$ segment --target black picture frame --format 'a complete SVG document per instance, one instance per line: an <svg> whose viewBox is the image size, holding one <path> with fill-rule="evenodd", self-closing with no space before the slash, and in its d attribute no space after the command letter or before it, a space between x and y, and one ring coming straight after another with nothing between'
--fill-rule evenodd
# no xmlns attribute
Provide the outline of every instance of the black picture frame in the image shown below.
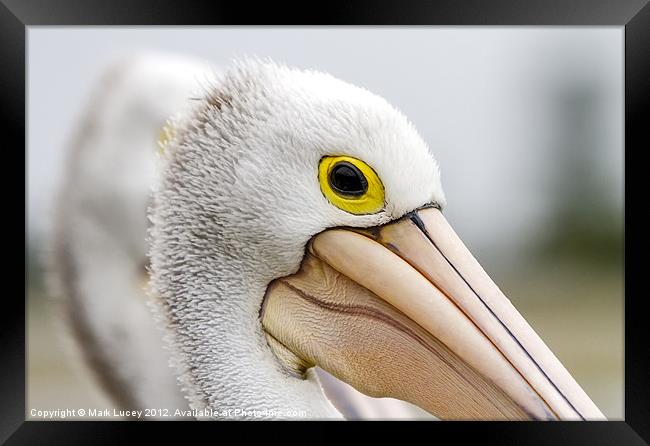
<svg viewBox="0 0 650 446"><path fill-rule="evenodd" d="M471 437L489 444L583 444L642 445L650 441L650 350L645 344L650 331L643 305L646 297L641 290L645 269L642 254L650 245L641 214L645 204L641 156L650 149L649 134L644 125L650 94L650 7L647 0L518 0L374 1L330 1L319 4L280 4L273 2L253 6L245 3L201 0L191 2L115 0L0 0L0 119L4 148L24 146L26 174L26 39L28 26L133 25L255 25L273 23L280 25L434 25L619 26L625 28L625 378L625 421L545 423L539 422L516 423L512 422L396 423L372 423L369 430L382 435L408 430L409 436L424 435L432 441L461 440ZM25 421L25 395L26 321L25 306L18 293L6 292L0 327L0 441L10 444L113 444L127 440L137 430L146 429L151 441L160 436L170 437L171 431L182 430L179 439L208 438L218 442L225 438L224 430L251 430L250 424L229 422L211 423L190 423L61 422ZM299 423L255 423L255 428L282 429L303 439L326 436L368 426L360 423L303 422ZM17 184L3 175L4 190L14 190ZM27 218L25 224L25 288L27 284Z"/></svg>

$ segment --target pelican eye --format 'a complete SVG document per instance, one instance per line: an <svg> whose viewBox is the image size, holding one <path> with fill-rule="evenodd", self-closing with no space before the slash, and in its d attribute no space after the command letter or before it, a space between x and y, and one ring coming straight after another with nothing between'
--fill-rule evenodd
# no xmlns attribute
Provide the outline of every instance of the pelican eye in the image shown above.
<svg viewBox="0 0 650 446"><path fill-rule="evenodd" d="M321 159L319 166L319 181L322 193L331 204L347 212L358 215L376 213L384 207L384 189L381 181L374 170L366 163L358 159L347 156L326 156Z"/></svg>
<svg viewBox="0 0 650 446"><path fill-rule="evenodd" d="M346 161L340 161L333 167L329 175L329 183L333 190L342 195L361 196L368 190L368 183L362 172L354 165Z"/></svg>

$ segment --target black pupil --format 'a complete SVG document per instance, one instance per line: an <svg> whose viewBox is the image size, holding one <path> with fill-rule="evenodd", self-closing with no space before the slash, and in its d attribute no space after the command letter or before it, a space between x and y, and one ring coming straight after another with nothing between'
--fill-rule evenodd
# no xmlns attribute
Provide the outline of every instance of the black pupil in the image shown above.
<svg viewBox="0 0 650 446"><path fill-rule="evenodd" d="M342 160L341 162L337 163L331 171L329 177L331 187L337 192L344 195L357 196L363 195L367 191L368 187L367 181L364 175L357 167L350 163Z"/></svg>

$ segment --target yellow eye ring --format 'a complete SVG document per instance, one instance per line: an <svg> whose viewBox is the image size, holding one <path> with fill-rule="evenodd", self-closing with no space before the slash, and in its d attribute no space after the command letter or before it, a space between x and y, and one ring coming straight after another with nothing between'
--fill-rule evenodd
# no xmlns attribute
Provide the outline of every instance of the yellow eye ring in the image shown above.
<svg viewBox="0 0 650 446"><path fill-rule="evenodd" d="M321 190L326 199L335 206L347 212L357 215L376 213L384 207L384 187L376 172L366 163L358 159L347 156L324 156L319 163L319 181Z"/></svg>

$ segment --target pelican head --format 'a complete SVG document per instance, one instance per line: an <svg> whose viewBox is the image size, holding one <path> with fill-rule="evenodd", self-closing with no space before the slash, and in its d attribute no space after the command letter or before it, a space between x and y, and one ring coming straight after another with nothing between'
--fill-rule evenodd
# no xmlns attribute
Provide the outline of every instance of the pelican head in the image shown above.
<svg viewBox="0 0 650 446"><path fill-rule="evenodd" d="M174 122L172 136L165 147L151 211L151 287L191 407L213 416L245 415L248 410L270 416L339 417L322 392L312 368L317 365L369 396L399 398L444 419L599 419L603 415L478 264L443 217L445 199L434 154L404 115L382 98L324 73L294 69L268 62L246 61L238 63L188 111Z"/></svg>

